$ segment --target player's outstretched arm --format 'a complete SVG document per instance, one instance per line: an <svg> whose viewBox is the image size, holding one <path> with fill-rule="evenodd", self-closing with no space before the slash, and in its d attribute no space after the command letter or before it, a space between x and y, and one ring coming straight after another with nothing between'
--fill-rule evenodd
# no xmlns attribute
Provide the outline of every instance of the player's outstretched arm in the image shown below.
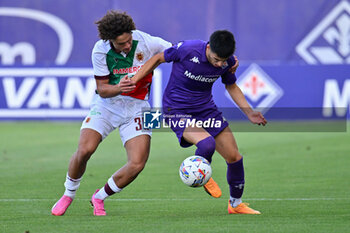
<svg viewBox="0 0 350 233"><path fill-rule="evenodd" d="M132 77L132 80L135 84L150 73L157 67L162 63L165 63L164 52L160 52L162 53L159 53L150 58L135 75L135 76Z"/></svg>
<svg viewBox="0 0 350 233"><path fill-rule="evenodd" d="M254 124L263 125L265 125L267 122L262 113L253 110L248 103L244 96L244 95L239 87L234 83L235 84L226 85L226 88L232 99L240 108L247 116L250 121Z"/></svg>

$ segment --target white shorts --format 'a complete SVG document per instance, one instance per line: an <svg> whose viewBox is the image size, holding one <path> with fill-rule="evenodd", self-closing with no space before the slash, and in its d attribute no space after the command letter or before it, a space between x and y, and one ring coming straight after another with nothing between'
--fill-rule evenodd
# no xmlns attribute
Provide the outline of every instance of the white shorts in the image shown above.
<svg viewBox="0 0 350 233"><path fill-rule="evenodd" d="M102 135L102 140L108 136L114 129L119 128L120 136L124 146L128 140L140 135L147 135L151 136L152 132L151 130L143 128L143 119L142 110L151 107L147 101L143 100L136 99L128 96L123 96L119 95L115 97L109 98L102 98L98 95L96 95L92 103L91 108L89 113L84 120L82 124L81 129L88 128L92 129L96 131Z"/></svg>

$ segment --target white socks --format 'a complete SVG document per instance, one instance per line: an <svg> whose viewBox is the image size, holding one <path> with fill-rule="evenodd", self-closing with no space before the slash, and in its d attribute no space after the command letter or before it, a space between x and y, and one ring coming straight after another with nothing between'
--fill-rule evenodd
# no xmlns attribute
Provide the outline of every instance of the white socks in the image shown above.
<svg viewBox="0 0 350 233"><path fill-rule="evenodd" d="M115 183L112 177L111 176L108 180L108 181L104 187L103 187L95 194L95 198L98 199L104 200L105 199L109 196L113 195L114 193L118 193L122 191L122 188L119 188Z"/></svg>
<svg viewBox="0 0 350 233"><path fill-rule="evenodd" d="M103 187L95 194L95 198L97 199L104 200L109 196L105 191L104 187Z"/></svg>
<svg viewBox="0 0 350 233"><path fill-rule="evenodd" d="M80 185L80 182L82 178L76 179L70 178L67 172L66 180L64 184L64 185L66 189L64 193L64 195L71 197L73 199L74 199L76 192Z"/></svg>
<svg viewBox="0 0 350 233"><path fill-rule="evenodd" d="M118 193L122 191L122 188L119 188L115 183L113 179L113 177L110 177L107 183L112 190L113 192Z"/></svg>
<svg viewBox="0 0 350 233"><path fill-rule="evenodd" d="M112 177L111 176L105 186L100 189L95 195L95 198L103 200L109 196L113 195L114 193L118 193L122 191L122 188L119 188L115 183ZM66 188L64 194L65 195L70 197L73 199L75 198L76 192L80 185L80 182L82 178L76 179L70 178L67 172L66 180L64 184L65 188Z"/></svg>

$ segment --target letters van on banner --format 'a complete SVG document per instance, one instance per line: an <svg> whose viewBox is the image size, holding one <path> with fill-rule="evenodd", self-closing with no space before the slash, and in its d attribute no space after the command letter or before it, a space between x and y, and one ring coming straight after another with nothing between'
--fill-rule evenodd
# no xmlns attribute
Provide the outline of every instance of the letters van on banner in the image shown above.
<svg viewBox="0 0 350 233"><path fill-rule="evenodd" d="M92 99L95 94L96 85L92 75L93 71L89 68L84 69L70 68L26 68L18 69L11 68L0 70L0 91L1 95L0 108L0 118L13 118L17 119L34 118L83 118L87 113Z"/></svg>

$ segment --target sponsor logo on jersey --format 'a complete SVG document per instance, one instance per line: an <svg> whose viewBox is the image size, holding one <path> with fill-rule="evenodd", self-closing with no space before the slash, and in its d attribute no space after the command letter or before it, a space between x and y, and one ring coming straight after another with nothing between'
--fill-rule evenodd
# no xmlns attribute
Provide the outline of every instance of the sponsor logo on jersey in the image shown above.
<svg viewBox="0 0 350 233"><path fill-rule="evenodd" d="M113 74L122 74L135 73L143 66L138 66L134 67L123 68L117 69L113 69Z"/></svg>
<svg viewBox="0 0 350 233"><path fill-rule="evenodd" d="M342 0L338 3L311 31L296 47L296 52L309 64L350 64L350 2Z"/></svg>
<svg viewBox="0 0 350 233"><path fill-rule="evenodd" d="M207 77L200 75L194 75L190 72L187 69L184 74L187 77L193 80L198 81L212 83L216 81L217 80L219 76L216 76L212 78L211 77Z"/></svg>
<svg viewBox="0 0 350 233"><path fill-rule="evenodd" d="M195 56L189 60L192 62L198 64L200 64L199 58Z"/></svg>
<svg viewBox="0 0 350 233"><path fill-rule="evenodd" d="M267 74L256 64L253 64L247 68L247 70L242 73L238 79L237 84L241 89L245 96L249 104L255 109L265 112L270 108L280 99L283 94L282 89L273 81L271 77ZM231 99L228 93L226 91L226 95Z"/></svg>

